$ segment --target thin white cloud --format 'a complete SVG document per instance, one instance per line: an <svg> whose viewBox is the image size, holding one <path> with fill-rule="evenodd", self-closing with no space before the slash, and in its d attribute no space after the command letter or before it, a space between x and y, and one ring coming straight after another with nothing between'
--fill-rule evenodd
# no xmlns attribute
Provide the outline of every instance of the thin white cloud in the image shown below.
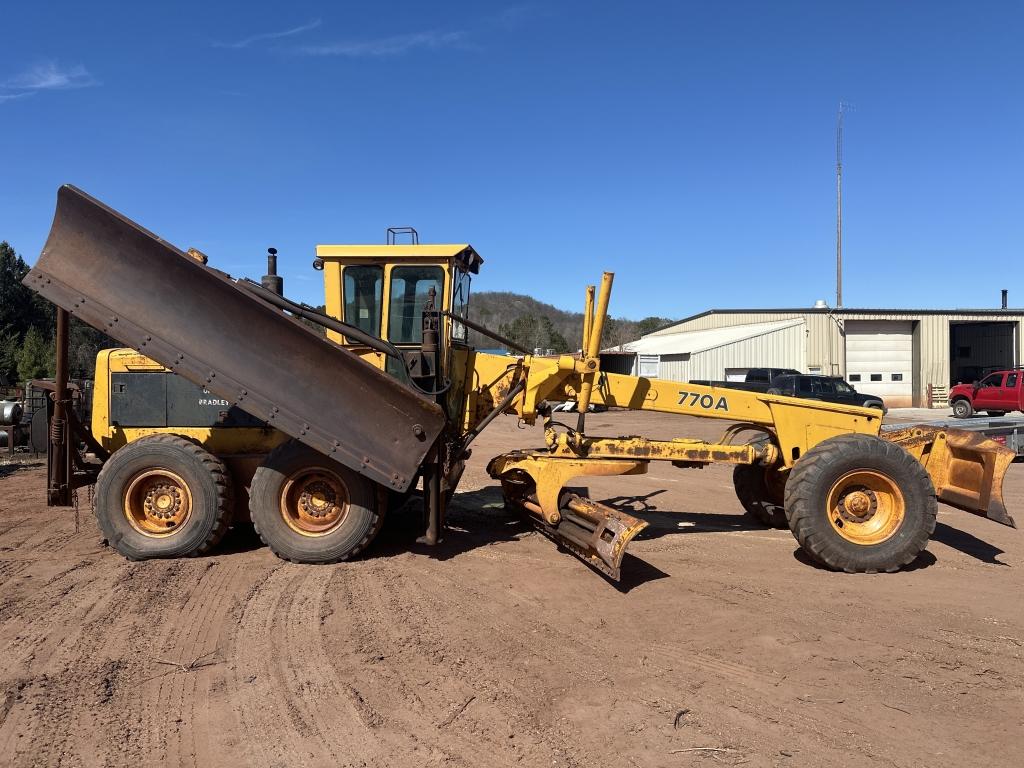
<svg viewBox="0 0 1024 768"><path fill-rule="evenodd" d="M81 65L65 68L60 67L56 62L48 61L37 65L0 83L0 103L29 96L41 91L66 90L84 88L99 85L98 81Z"/></svg>
<svg viewBox="0 0 1024 768"><path fill-rule="evenodd" d="M467 47L466 32L460 30L446 31L430 31L406 34L367 40L350 40L318 45L309 45L298 47L297 52L310 56L337 56L354 58L367 57L384 57L401 55L415 49L439 49L451 47Z"/></svg>
<svg viewBox="0 0 1024 768"><path fill-rule="evenodd" d="M11 100L33 95L34 91L29 91L14 93L6 93L0 90L0 103Z"/></svg>
<svg viewBox="0 0 1024 768"><path fill-rule="evenodd" d="M258 42L273 40L294 36L315 29L321 25L321 19L316 19L305 24L287 30L257 34L234 42L214 42L213 47L232 49L242 49Z"/></svg>

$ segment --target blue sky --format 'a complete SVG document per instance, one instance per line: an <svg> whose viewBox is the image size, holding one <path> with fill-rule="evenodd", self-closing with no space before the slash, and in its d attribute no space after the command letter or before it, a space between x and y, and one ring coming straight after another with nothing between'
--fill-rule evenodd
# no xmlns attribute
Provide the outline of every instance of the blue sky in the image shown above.
<svg viewBox="0 0 1024 768"><path fill-rule="evenodd" d="M1024 170L1022 3L767 3L763 2L323 3L3 3L4 56L0 62L0 233L32 263L46 238L57 185L71 181L177 245L199 247L220 269L259 277L267 245L277 246L289 295L319 304L323 290L310 266L315 243L382 242L386 226L412 224L426 242L471 242L487 260L474 289L523 291L567 309L581 308L584 286L606 269L616 272L613 315L680 317L712 307L810 306L818 297L834 302L834 114L840 99L855 105L846 122L844 182L844 305L867 307L993 307L1006 287L1013 305L1023 306L1021 177Z"/></svg>

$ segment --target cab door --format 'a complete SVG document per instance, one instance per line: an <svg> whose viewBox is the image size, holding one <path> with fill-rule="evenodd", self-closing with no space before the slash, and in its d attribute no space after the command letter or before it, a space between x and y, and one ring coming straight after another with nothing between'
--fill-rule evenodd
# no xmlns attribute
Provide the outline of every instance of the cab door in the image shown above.
<svg viewBox="0 0 1024 768"><path fill-rule="evenodd" d="M1002 402L1001 396L1002 388L1005 374L1001 373L996 373L988 376L979 383L975 392L973 405L975 410L1006 410L1000 406Z"/></svg>
<svg viewBox="0 0 1024 768"><path fill-rule="evenodd" d="M1018 372L1010 372L1006 373L1001 386L993 389L991 393L991 400L993 403L990 410L1005 411L1010 411L1017 410L1019 406L1018 401Z"/></svg>

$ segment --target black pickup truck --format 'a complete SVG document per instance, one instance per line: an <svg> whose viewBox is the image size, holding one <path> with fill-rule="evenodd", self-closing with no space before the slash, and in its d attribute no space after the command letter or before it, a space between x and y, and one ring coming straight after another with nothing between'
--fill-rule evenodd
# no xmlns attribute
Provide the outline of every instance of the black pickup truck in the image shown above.
<svg viewBox="0 0 1024 768"><path fill-rule="evenodd" d="M877 396L859 393L842 378L812 374L802 374L792 369L764 368L749 369L744 382L698 380L689 382L694 384L752 391L866 407L874 407L885 413L886 409L883 400Z"/></svg>
<svg viewBox="0 0 1024 768"><path fill-rule="evenodd" d="M772 380L783 375L800 375L796 369L776 368L752 368L747 371L744 381L723 381L695 380L690 383L699 385L721 387L751 391L767 392Z"/></svg>
<svg viewBox="0 0 1024 768"><path fill-rule="evenodd" d="M887 410L882 399L874 395L859 393L842 378L821 375L799 374L788 374L774 377L766 391L769 394L776 394L879 409L884 414Z"/></svg>

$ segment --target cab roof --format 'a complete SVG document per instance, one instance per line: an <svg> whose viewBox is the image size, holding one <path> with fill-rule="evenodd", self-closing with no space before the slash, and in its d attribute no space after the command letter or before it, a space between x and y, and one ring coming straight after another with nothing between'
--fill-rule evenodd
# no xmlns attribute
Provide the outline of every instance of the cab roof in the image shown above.
<svg viewBox="0 0 1024 768"><path fill-rule="evenodd" d="M475 274L479 272L479 268L483 260L470 244L435 244L419 245L407 244L385 245L336 245L322 244L316 246L316 257L323 259L358 259L362 258L377 260L408 259L453 259L465 270Z"/></svg>

